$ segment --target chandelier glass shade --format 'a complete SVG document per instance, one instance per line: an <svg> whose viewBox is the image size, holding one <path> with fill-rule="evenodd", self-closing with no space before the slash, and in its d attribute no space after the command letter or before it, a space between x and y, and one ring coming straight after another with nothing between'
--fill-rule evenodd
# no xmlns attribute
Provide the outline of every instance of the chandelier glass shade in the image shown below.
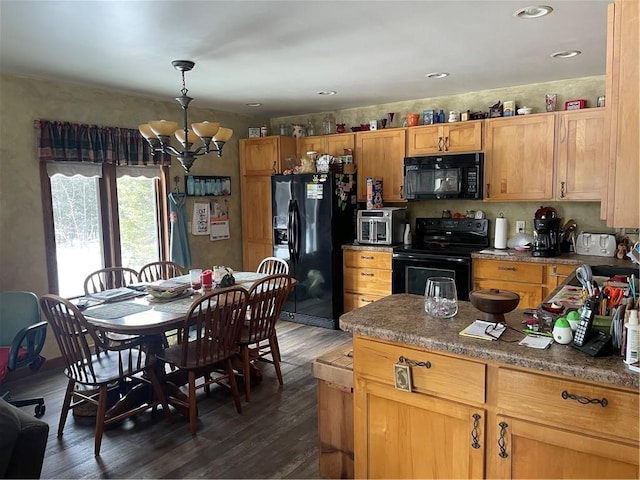
<svg viewBox="0 0 640 480"><path fill-rule="evenodd" d="M206 121L192 124L190 129L188 125L188 106L193 99L187 95L188 91L185 85L185 72L193 69L196 63L186 60L176 60L171 63L182 75L182 83L181 96L175 98L183 110L183 125L178 129L178 122L163 120L155 120L139 126L139 131L152 147L152 153L157 153L169 154L177 157L187 173L189 171L197 157L215 152L221 157L224 145L231 137L233 133L232 129L221 127L220 123ZM182 146L182 150L175 148L171 143L172 134ZM201 143L195 150L191 150L200 139Z"/></svg>

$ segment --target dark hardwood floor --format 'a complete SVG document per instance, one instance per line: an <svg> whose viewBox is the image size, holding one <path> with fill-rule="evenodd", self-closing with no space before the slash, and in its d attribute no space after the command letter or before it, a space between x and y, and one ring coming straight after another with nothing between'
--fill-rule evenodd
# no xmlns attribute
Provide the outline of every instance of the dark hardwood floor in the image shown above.
<svg viewBox="0 0 640 480"><path fill-rule="evenodd" d="M174 413L172 420L167 420L160 410L155 414L146 412L104 432L100 457L93 456L94 423L91 418L69 417L62 437L57 438L57 429L66 380L61 371L49 370L5 384L15 398L45 395L46 412L42 419L51 425L41 478L288 478L318 478L317 419L317 382L311 371L312 361L325 352L349 341L352 336L345 332L280 321L278 335L282 356L284 386L280 388L272 364L259 362L258 367L263 374L263 381L252 389L251 401L242 403L242 415L236 412L231 393L226 387L213 387L209 396L199 390L199 422L197 436L191 437L188 420Z"/></svg>

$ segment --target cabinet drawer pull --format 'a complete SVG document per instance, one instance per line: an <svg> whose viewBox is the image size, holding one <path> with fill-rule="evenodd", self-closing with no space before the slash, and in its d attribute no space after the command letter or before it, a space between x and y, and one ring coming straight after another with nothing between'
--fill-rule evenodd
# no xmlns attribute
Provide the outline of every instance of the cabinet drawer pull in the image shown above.
<svg viewBox="0 0 640 480"><path fill-rule="evenodd" d="M508 456L507 452L506 451L506 442L505 437L506 433L506 429L509 425L505 422L501 422L499 423L500 429L500 435L498 441L498 445L500 450L498 455L502 458L507 458Z"/></svg>
<svg viewBox="0 0 640 480"><path fill-rule="evenodd" d="M486 186L485 198L490 198L490 183L487 183Z"/></svg>
<svg viewBox="0 0 640 480"><path fill-rule="evenodd" d="M367 260L372 260L375 258L372 256L368 256L362 255L361 254L360 259Z"/></svg>
<svg viewBox="0 0 640 480"><path fill-rule="evenodd" d="M566 182L562 181L561 184L561 192L560 196L561 198L565 198L566 194Z"/></svg>
<svg viewBox="0 0 640 480"><path fill-rule="evenodd" d="M376 275L374 273L362 272L361 272L360 276L365 276L372 277Z"/></svg>
<svg viewBox="0 0 640 480"><path fill-rule="evenodd" d="M360 300L361 303L371 303L375 301L375 300L368 299L362 298Z"/></svg>
<svg viewBox="0 0 640 480"><path fill-rule="evenodd" d="M425 362L415 361L401 355L398 359L398 363L403 364L401 363L405 363L408 365L412 367L420 366L424 367L428 369L431 368L431 363L428 361Z"/></svg>
<svg viewBox="0 0 640 480"><path fill-rule="evenodd" d="M512 271L516 271L516 267L510 267L498 266L498 270Z"/></svg>
<svg viewBox="0 0 640 480"><path fill-rule="evenodd" d="M561 395L563 399L567 400L568 399L574 400L582 404L599 404L603 407L607 407L608 403L607 399L603 397L602 399L590 399L586 397L572 394L564 390Z"/></svg>
<svg viewBox="0 0 640 480"><path fill-rule="evenodd" d="M473 427L471 432L472 442L471 446L475 449L479 449L480 445L478 439L478 433L479 421L481 417L478 413L472 415L473 421Z"/></svg>

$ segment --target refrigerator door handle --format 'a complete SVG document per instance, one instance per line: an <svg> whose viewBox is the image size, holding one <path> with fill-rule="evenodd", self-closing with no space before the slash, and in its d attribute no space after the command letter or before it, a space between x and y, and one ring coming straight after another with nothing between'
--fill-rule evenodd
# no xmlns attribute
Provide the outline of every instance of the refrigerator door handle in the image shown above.
<svg viewBox="0 0 640 480"><path fill-rule="evenodd" d="M298 206L296 200L294 200L293 210L294 222L294 243L293 241L295 262L299 264L300 256L300 238L301 234L300 229L300 219Z"/></svg>
<svg viewBox="0 0 640 480"><path fill-rule="evenodd" d="M294 250L294 244L293 225L294 221L293 214L293 200L289 200L288 212L287 235L287 244L290 258L293 260Z"/></svg>

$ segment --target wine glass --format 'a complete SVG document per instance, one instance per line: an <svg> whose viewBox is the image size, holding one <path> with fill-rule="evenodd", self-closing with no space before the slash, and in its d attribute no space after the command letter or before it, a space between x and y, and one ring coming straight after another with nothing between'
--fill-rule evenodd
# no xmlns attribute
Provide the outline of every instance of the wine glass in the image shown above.
<svg viewBox="0 0 640 480"><path fill-rule="evenodd" d="M591 235L590 233L583 233L582 236L583 245L585 252L587 252L588 253L590 251Z"/></svg>
<svg viewBox="0 0 640 480"><path fill-rule="evenodd" d="M432 317L444 319L454 317L457 313L458 309L456 285L454 279L449 277L432 277L427 279L425 290L425 297L424 304L425 312Z"/></svg>
<svg viewBox="0 0 640 480"><path fill-rule="evenodd" d="M388 122L390 128L391 127L395 113L394 112L387 114L388 118Z"/></svg>

